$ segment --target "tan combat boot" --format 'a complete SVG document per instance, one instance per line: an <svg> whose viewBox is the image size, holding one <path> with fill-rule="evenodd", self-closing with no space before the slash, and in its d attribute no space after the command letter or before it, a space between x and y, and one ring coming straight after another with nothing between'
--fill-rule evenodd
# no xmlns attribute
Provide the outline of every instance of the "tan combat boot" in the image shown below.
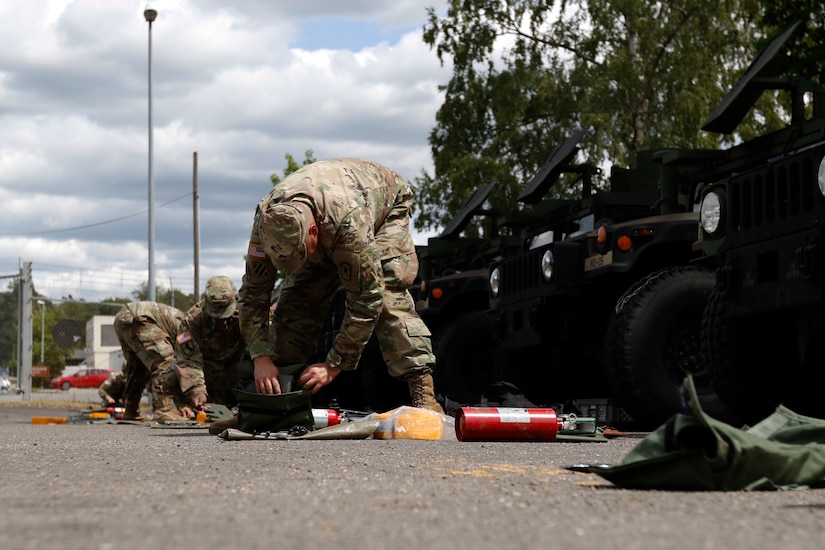
<svg viewBox="0 0 825 550"><path fill-rule="evenodd" d="M213 422L209 424L208 429L209 433L213 435L219 435L225 430L229 428L238 428L238 415L234 415L234 416L228 419Z"/></svg>
<svg viewBox="0 0 825 550"><path fill-rule="evenodd" d="M153 407L153 420L158 421L185 421L188 419L180 414L174 403L173 397L168 394L157 394L154 396Z"/></svg>
<svg viewBox="0 0 825 550"><path fill-rule="evenodd" d="M435 399L433 378L431 374L415 373L407 376L406 380L408 384L413 407L428 409L443 414L445 414L440 404Z"/></svg>

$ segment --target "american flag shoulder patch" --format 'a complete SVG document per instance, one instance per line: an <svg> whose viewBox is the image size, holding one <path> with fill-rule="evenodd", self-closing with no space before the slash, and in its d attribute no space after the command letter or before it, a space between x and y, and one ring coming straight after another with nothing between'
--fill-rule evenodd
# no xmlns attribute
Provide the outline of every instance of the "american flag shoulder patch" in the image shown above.
<svg viewBox="0 0 825 550"><path fill-rule="evenodd" d="M266 256L263 247L259 244L250 242L248 249L248 256L259 258L265 258Z"/></svg>
<svg viewBox="0 0 825 550"><path fill-rule="evenodd" d="M191 333L187 331L182 333L177 336L176 340L178 344L183 344L186 342L190 341L192 338Z"/></svg>

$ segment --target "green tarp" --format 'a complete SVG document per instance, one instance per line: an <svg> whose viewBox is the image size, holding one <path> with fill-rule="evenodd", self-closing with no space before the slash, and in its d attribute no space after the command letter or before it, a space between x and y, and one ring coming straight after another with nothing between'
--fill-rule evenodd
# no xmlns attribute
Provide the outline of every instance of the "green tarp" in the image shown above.
<svg viewBox="0 0 825 550"><path fill-rule="evenodd" d="M745 431L710 417L701 410L692 379L687 377L683 389L686 413L677 414L646 437L618 465L581 465L570 468L595 473L623 488L695 491L718 491L796 489L825 486L825 420L802 416L780 405L771 416Z"/></svg>

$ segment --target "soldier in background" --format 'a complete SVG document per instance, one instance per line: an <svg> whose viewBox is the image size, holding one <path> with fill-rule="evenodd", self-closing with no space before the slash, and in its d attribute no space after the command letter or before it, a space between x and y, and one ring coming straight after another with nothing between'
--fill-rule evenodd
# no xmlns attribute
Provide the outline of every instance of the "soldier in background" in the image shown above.
<svg viewBox="0 0 825 550"><path fill-rule="evenodd" d="M147 301L131 302L124 306L115 317L115 330L121 345L125 362L123 368L126 380L124 420L142 420L139 410L140 397L145 385L149 382L151 386L153 413L154 420L181 420L185 418L179 414L171 395L164 393L160 385L160 376L169 364L175 362L174 343L184 316L183 312L171 306ZM200 407L205 401L205 395L194 404Z"/></svg>
<svg viewBox="0 0 825 550"><path fill-rule="evenodd" d="M396 172L374 162L357 159L333 159L312 163L285 177L258 205L251 234L240 298L240 327L254 363L254 378L258 393L280 393L277 365L304 363L320 331L336 288L344 285L347 303L342 325L324 362L308 366L297 381L314 394L344 370L354 370L371 335L375 331L390 374L407 381L413 406L444 412L434 397L432 371L435 361L428 329L418 315L408 290L417 275L418 261L409 228L409 215L415 198L408 184ZM280 269L285 275L271 327L269 321L270 297Z"/></svg>
<svg viewBox="0 0 825 550"><path fill-rule="evenodd" d="M103 407L117 406L122 407L124 403L126 384L126 378L125 374L122 370L117 372L112 372L104 382L99 386L98 391L101 401Z"/></svg>
<svg viewBox="0 0 825 550"><path fill-rule="evenodd" d="M193 406L200 394L205 394L210 402L232 406L236 402L231 390L240 387L240 366L246 350L239 326L235 286L227 276L214 276L207 281L206 288L202 299L187 311L176 338L176 363L169 364L162 375L161 386L164 392L173 395L179 402ZM188 407L181 410L187 418L194 416L193 411ZM248 373L245 377L251 380L251 366L247 366Z"/></svg>

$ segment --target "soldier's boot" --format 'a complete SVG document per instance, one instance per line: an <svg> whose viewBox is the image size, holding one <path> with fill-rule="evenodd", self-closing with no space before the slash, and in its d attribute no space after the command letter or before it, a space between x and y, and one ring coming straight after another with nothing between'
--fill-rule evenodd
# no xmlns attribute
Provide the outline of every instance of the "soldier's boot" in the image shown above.
<svg viewBox="0 0 825 550"><path fill-rule="evenodd" d="M146 419L141 414L139 410L139 399L136 400L127 398L124 407L124 412L122 416L122 420L126 420L145 421Z"/></svg>
<svg viewBox="0 0 825 550"><path fill-rule="evenodd" d="M413 407L428 409L439 413L444 414L443 409L435 398L434 389L434 385L432 375L428 373L411 373L404 378L408 384Z"/></svg>
<svg viewBox="0 0 825 550"><path fill-rule="evenodd" d="M153 419L156 421L185 421L188 419L179 413L173 399L172 395L168 394L155 394L153 402Z"/></svg>
<svg viewBox="0 0 825 550"><path fill-rule="evenodd" d="M209 424L208 429L209 433L213 435L219 435L225 430L229 428L238 428L238 415L234 415L234 416L228 419L213 422Z"/></svg>

